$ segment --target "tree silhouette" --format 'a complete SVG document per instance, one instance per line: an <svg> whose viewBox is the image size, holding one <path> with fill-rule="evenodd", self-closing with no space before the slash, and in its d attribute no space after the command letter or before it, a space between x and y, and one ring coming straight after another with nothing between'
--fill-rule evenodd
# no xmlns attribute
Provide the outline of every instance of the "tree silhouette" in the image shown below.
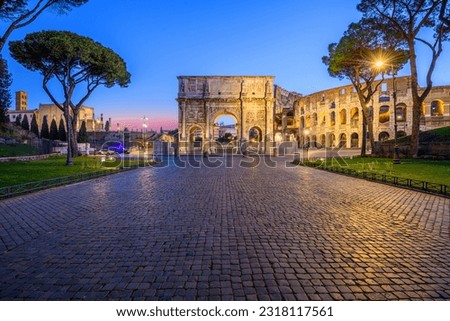
<svg viewBox="0 0 450 321"><path fill-rule="evenodd" d="M48 9L53 9L53 11L61 14L66 13L72 9L72 7L77 7L82 5L89 0L47 0L33 1L31 2L27 0L0 0L0 19L9 23L4 30L1 30L0 37L0 52L1 52L7 40L14 30L24 27L30 24L43 12Z"/></svg>
<svg viewBox="0 0 450 321"><path fill-rule="evenodd" d="M34 113L32 118L30 131L36 135L36 137L39 137L39 130L37 122L36 116Z"/></svg>
<svg viewBox="0 0 450 321"><path fill-rule="evenodd" d="M21 124L22 118L20 113L16 118L15 120L15 124L17 127L21 127Z"/></svg>
<svg viewBox="0 0 450 321"><path fill-rule="evenodd" d="M25 114L21 123L21 127L25 130L29 131L30 129L28 118L26 114Z"/></svg>
<svg viewBox="0 0 450 321"><path fill-rule="evenodd" d="M422 104L430 92L433 86L432 77L437 61L443 50L443 41L448 40L450 33L450 28L444 26L444 22L439 18L444 0L398 1L372 0L362 0L357 7L362 13L364 18L370 20L375 28L381 30L386 34L386 38L396 38L403 43L404 48L408 53L410 72L410 88L412 99L411 153L414 158L418 158L420 124ZM429 54L428 65L425 71L426 75L425 86L419 86L419 68L417 67L418 49L419 44L424 45ZM444 7L444 15L448 13Z"/></svg>
<svg viewBox="0 0 450 321"><path fill-rule="evenodd" d="M9 88L12 82L11 75L8 71L6 59L5 61L0 54L0 125L4 124L8 122L8 118L6 114L11 104L11 96Z"/></svg>
<svg viewBox="0 0 450 321"><path fill-rule="evenodd" d="M77 133L76 128L80 111L84 102L88 99L96 88L102 85L109 88L118 85L126 88L130 82L130 75L122 58L110 49L89 38L65 31L43 31L29 34L21 41L12 41L9 46L12 57L26 68L32 71L39 71L43 76L43 88L51 100L64 113L67 129L68 150L66 165L73 165L72 156L76 154ZM58 98L50 91L49 86L59 84L64 95L63 99ZM80 100L74 103L74 93L78 85L83 85L85 92L78 91Z"/></svg>
<svg viewBox="0 0 450 321"><path fill-rule="evenodd" d="M442 0L442 1L439 18L446 26L450 28L450 8L447 7L448 3L448 0Z"/></svg>
<svg viewBox="0 0 450 321"><path fill-rule="evenodd" d="M67 140L66 131L63 118L61 118L59 124L58 132L59 140L63 141L64 143Z"/></svg>
<svg viewBox="0 0 450 321"><path fill-rule="evenodd" d="M49 128L47 118L47 116L44 116L43 119L43 121L41 129L41 138L48 139L50 138Z"/></svg>
<svg viewBox="0 0 450 321"><path fill-rule="evenodd" d="M374 147L373 114L371 111L371 101L384 79L385 65L383 68L375 66L376 62L389 56L389 64L392 64L396 70L400 69L405 63L407 59L407 55L401 48L400 44L395 37L389 38L385 37L384 33L374 28L369 20L362 19L357 23L351 23L338 43L331 43L328 48L329 54L322 58L323 63L327 65L330 76L341 79L348 78L351 82L357 95L361 108L363 120L361 152L361 156L366 156L366 140L368 136L372 150ZM381 74L381 78L377 76Z"/></svg>
<svg viewBox="0 0 450 321"><path fill-rule="evenodd" d="M55 118L54 120L53 118L50 127L50 131L49 138L52 140L58 140L59 138L58 130L56 122Z"/></svg>
<svg viewBox="0 0 450 321"><path fill-rule="evenodd" d="M89 141L88 138L87 132L86 125L85 121L83 121L80 127L79 133L78 136L78 143L87 143Z"/></svg>

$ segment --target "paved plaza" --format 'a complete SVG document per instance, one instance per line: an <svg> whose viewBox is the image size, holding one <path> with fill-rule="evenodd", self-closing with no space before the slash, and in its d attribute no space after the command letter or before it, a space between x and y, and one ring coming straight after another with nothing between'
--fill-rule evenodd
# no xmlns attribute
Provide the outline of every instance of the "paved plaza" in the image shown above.
<svg viewBox="0 0 450 321"><path fill-rule="evenodd" d="M0 201L0 300L315 300L450 300L450 199L352 178L310 168L285 166L287 159L278 158L275 168L262 163L253 168L247 159L233 157L228 164L216 167L168 166L143 168L84 182Z"/></svg>

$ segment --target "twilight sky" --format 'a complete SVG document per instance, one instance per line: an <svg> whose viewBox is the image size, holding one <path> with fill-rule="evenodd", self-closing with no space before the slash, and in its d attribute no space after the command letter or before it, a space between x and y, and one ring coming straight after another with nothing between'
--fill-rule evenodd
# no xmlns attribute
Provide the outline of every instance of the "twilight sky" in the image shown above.
<svg viewBox="0 0 450 321"><path fill-rule="evenodd" d="M314 1L294 0L121 0L90 0L87 4L63 16L45 12L35 23L14 32L10 40L22 39L27 33L44 30L68 30L93 39L110 48L123 57L132 76L130 86L124 89L119 87L97 89L85 105L95 107L96 116L112 117L113 125L120 121L121 127L142 128L142 117L148 117L149 128L157 129L161 126L165 129L177 128L177 75L274 75L275 83L287 89L305 94L348 84L347 80L342 81L330 77L320 57L327 54L328 44L339 40L349 24L359 20L361 14L355 9L360 0L318 0ZM8 61L14 79L12 91L23 90L29 92L29 109L37 108L40 103L50 103L49 99L41 88L42 75L28 71L9 57L9 50L6 46L2 54ZM446 43L433 78L435 85L450 85L450 45ZM420 79L424 79L428 51L419 51ZM4 31L4 23L0 21L0 28ZM409 74L405 68L400 75Z"/></svg>

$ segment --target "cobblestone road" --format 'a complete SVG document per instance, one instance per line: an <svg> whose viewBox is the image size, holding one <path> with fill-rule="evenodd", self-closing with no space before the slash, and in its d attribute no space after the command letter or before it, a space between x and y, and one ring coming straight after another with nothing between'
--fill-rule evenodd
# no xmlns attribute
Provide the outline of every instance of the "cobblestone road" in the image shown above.
<svg viewBox="0 0 450 321"><path fill-rule="evenodd" d="M205 168L179 167L146 168L6 200L0 202L0 299L61 300L123 300L349 300L450 299L450 246L449 227L450 199L415 192L303 167L286 168L281 160L274 169L263 165L252 168L237 167L239 158L235 158L233 167Z"/></svg>

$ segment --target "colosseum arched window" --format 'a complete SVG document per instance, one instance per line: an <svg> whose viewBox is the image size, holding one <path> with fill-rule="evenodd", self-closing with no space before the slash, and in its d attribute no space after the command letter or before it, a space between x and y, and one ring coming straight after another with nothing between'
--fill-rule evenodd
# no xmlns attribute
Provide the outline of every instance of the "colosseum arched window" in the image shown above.
<svg viewBox="0 0 450 321"><path fill-rule="evenodd" d="M339 122L341 125L345 125L347 123L347 119L346 110L344 109L342 109L339 114Z"/></svg>
<svg viewBox="0 0 450 321"><path fill-rule="evenodd" d="M435 100L431 102L431 116L443 116L444 112L444 105L442 101L440 100Z"/></svg>
<svg viewBox="0 0 450 321"><path fill-rule="evenodd" d="M332 132L329 136L329 147L335 147L336 145L336 138L334 134Z"/></svg>
<svg viewBox="0 0 450 321"><path fill-rule="evenodd" d="M352 133L351 138L351 148L357 148L359 144L359 135L356 133Z"/></svg>
<svg viewBox="0 0 450 321"><path fill-rule="evenodd" d="M313 113L312 116L312 126L317 126L318 122L318 118L317 113Z"/></svg>
<svg viewBox="0 0 450 321"><path fill-rule="evenodd" d="M334 111L330 113L330 126L335 126L335 121L336 115L335 117L335 113Z"/></svg>
<svg viewBox="0 0 450 321"><path fill-rule="evenodd" d="M320 114L320 119L319 117L320 121L320 124L321 126L325 126L326 124L326 117L324 112L323 112L321 113Z"/></svg>
<svg viewBox="0 0 450 321"><path fill-rule="evenodd" d="M398 104L397 104L396 110L397 116L397 121L400 122L405 122L407 117L407 108L406 104L402 103Z"/></svg>
<svg viewBox="0 0 450 321"><path fill-rule="evenodd" d="M386 94L381 94L379 97L379 103L385 102L389 102L390 100L390 96Z"/></svg>
<svg viewBox="0 0 450 321"><path fill-rule="evenodd" d="M347 135L344 133L342 133L339 137L339 147L346 147L347 141Z"/></svg>
<svg viewBox="0 0 450 321"><path fill-rule="evenodd" d="M382 142L387 141L389 138L389 133L384 131L382 132L380 132L378 138L379 141Z"/></svg>
<svg viewBox="0 0 450 321"><path fill-rule="evenodd" d="M380 123L384 123L389 122L390 118L390 107L387 105L381 105L379 109L379 121Z"/></svg>
<svg viewBox="0 0 450 321"><path fill-rule="evenodd" d="M326 138L325 134L323 134L320 136L320 140L319 142L322 147L325 147L326 145Z"/></svg>
<svg viewBox="0 0 450 321"><path fill-rule="evenodd" d="M359 111L357 107L355 107L350 110L351 124L352 127L358 127L359 121Z"/></svg>

